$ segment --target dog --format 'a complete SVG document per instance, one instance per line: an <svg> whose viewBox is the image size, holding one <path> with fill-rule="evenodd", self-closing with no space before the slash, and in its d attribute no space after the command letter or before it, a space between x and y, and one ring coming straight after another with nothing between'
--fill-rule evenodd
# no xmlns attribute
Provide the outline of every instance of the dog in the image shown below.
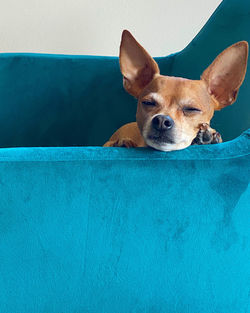
<svg viewBox="0 0 250 313"><path fill-rule="evenodd" d="M248 43L244 41L237 42L223 51L203 73L200 80L192 80L179 77L164 76L160 74L159 68L156 62L136 40L128 30L124 30L121 39L119 59L121 72L123 76L123 86L128 93L138 99L136 121L125 125L118 129L104 145L104 147L143 147L148 146L161 151L168 151L184 149L192 144L222 143L221 135L209 126L215 110L220 110L235 102L240 87L243 82L246 73L248 53Z"/></svg>

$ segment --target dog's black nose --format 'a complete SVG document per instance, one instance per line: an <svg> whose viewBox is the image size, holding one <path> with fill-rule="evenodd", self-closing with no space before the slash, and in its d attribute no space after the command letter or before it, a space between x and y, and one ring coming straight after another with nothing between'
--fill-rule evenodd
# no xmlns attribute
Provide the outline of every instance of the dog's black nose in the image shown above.
<svg viewBox="0 0 250 313"><path fill-rule="evenodd" d="M173 127L174 123L173 119L169 116L165 115L156 115L152 120L152 124L153 128L159 131L165 131L171 129Z"/></svg>

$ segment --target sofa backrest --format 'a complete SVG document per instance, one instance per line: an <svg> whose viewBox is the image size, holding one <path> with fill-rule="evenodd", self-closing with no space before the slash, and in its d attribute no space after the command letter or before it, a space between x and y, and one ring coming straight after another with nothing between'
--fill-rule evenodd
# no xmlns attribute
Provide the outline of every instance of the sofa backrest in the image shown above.
<svg viewBox="0 0 250 313"><path fill-rule="evenodd" d="M124 91L117 57L103 57L33 54L0 54L0 147L23 146L73 146L77 145L88 146L103 145L117 128L124 124L135 120L136 106L136 100ZM237 41L246 40L250 43L250 1L240 0L224 0L197 36L183 51L166 57L156 58L163 75L179 76L198 80L202 72L222 50ZM244 83L240 90L237 102L231 106L215 113L212 125L222 134L223 140L231 140L250 127L250 70L248 70Z"/></svg>
<svg viewBox="0 0 250 313"><path fill-rule="evenodd" d="M0 147L25 146L90 146L103 145L117 128L128 122L135 121L136 100L124 91L117 57L104 57L26 54L0 54ZM164 64L164 68L168 69L171 58L158 58L159 64Z"/></svg>

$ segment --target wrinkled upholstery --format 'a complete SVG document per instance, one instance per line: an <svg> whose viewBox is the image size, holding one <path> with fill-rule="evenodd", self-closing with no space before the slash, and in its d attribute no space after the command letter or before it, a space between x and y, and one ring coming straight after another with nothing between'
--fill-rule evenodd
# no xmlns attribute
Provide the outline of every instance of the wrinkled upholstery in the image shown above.
<svg viewBox="0 0 250 313"><path fill-rule="evenodd" d="M22 54L1 54L0 59L0 120L0 284L0 313L229 313L250 313L250 157L249 71L241 89L237 102L231 107L215 114L214 125L228 141L222 144L206 146L192 146L185 150L166 153L146 148L129 149L95 147L103 144L116 128L134 119L136 102L123 91L117 58L101 57ZM225 0L195 39L181 52L158 60L163 74L184 76L195 79L220 51L232 43L244 39L250 41L250 2L243 0Z"/></svg>

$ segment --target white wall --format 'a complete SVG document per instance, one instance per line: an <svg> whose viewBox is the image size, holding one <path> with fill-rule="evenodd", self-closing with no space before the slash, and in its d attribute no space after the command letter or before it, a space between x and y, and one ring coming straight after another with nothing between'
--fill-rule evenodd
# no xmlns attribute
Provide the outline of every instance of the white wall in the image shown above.
<svg viewBox="0 0 250 313"><path fill-rule="evenodd" d="M215 0L95 0L0 0L0 52L32 52L78 54L109 55L118 55L121 31L125 28L130 30L146 49L154 56L163 56L180 50L185 47L198 32L221 1Z"/></svg>

